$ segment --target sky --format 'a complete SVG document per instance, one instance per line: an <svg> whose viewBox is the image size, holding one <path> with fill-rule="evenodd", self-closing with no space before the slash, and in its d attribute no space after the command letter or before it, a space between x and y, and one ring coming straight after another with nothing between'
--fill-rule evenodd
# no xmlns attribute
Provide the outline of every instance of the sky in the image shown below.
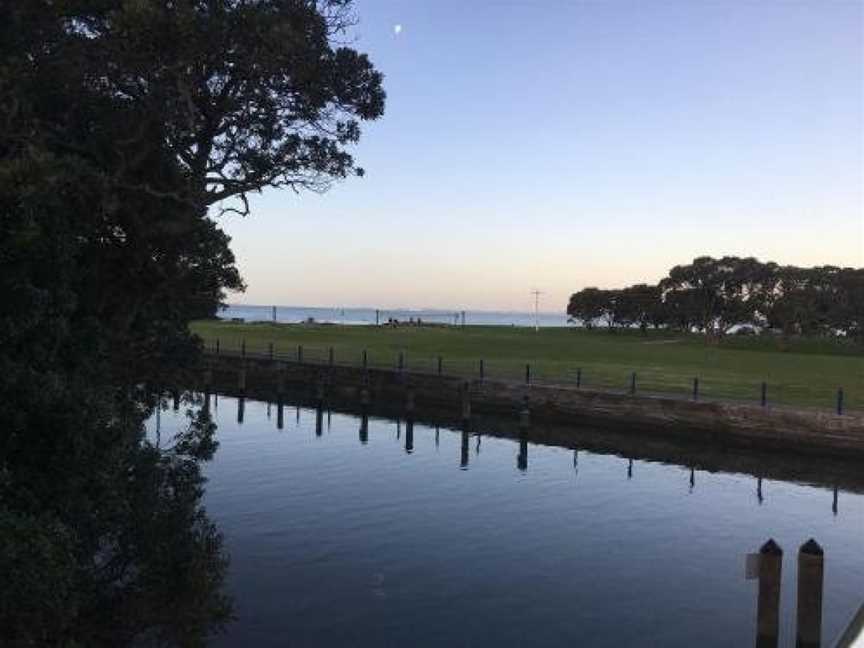
<svg viewBox="0 0 864 648"><path fill-rule="evenodd" d="M542 290L541 311L563 311L570 294L588 285L610 288L660 280L669 268L702 255L754 256L784 264L864 266L864 2L706 1L619 2L443 0L414 1L356 0L359 21L351 40L385 74L386 115L364 128L361 142L351 151L367 176L339 182L323 195L269 189L251 200L252 216L223 215L219 223L229 235L248 291L229 295L230 303L261 304L520 310L533 308L532 288Z"/></svg>

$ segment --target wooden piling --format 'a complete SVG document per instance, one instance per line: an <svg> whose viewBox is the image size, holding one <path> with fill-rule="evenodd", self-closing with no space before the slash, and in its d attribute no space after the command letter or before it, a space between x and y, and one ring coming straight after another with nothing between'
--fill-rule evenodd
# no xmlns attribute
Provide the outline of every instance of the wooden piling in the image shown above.
<svg viewBox="0 0 864 648"><path fill-rule="evenodd" d="M242 424L244 420L245 404L245 397L239 396L237 403L237 423Z"/></svg>
<svg viewBox="0 0 864 648"><path fill-rule="evenodd" d="M759 586L757 610L757 648L777 648L779 636L779 619L782 563L783 551L773 539L769 539L760 549L759 556Z"/></svg>
<svg viewBox="0 0 864 648"><path fill-rule="evenodd" d="M245 394L246 388L247 370L244 364L238 371L238 380L237 384L238 390L241 394Z"/></svg>
<svg viewBox="0 0 864 648"><path fill-rule="evenodd" d="M796 648L819 648L821 641L822 607L824 576L824 552L818 543L812 538L801 546L798 556L797 626Z"/></svg>

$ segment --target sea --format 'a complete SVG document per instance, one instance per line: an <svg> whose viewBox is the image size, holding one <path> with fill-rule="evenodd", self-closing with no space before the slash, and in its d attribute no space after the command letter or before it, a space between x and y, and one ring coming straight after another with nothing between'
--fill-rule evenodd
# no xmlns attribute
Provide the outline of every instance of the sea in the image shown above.
<svg viewBox="0 0 864 648"><path fill-rule="evenodd" d="M536 325L534 312L504 311L425 309L378 309L367 307L319 307L297 306L246 305L230 304L217 313L220 319L241 319L248 322L263 321L274 321L284 323L314 322L353 325L373 325L387 322L390 318L403 322L420 320L427 323L462 324L473 326L507 326L528 327ZM569 325L566 312L539 312L536 317L536 324L542 327L563 327Z"/></svg>

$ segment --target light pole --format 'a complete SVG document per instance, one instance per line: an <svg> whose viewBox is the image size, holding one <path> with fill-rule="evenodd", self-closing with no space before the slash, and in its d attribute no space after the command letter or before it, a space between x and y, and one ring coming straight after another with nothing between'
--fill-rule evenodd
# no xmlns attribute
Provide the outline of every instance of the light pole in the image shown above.
<svg viewBox="0 0 864 648"><path fill-rule="evenodd" d="M539 297L543 292L535 288L531 292L534 296L534 306L535 332L539 332Z"/></svg>

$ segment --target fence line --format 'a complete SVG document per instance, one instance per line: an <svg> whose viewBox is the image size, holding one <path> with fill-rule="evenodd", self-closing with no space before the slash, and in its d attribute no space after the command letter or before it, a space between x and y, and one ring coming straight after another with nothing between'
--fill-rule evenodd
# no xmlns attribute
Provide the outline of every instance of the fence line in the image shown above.
<svg viewBox="0 0 864 648"><path fill-rule="evenodd" d="M608 369L593 376L586 367L577 366L561 371L544 373L543 364L537 365L520 361L489 361L483 358L476 359L415 356L409 356L403 351L395 352L389 360L382 360L380 351L374 356L365 349L349 354L338 354L333 346L321 348L298 345L289 349L279 348L271 341L260 351L248 349L245 339L241 340L236 349L227 349L217 337L205 350L216 355L254 358L323 366L336 366L391 370L409 373L421 373L484 380L489 379L529 385L562 385L617 393L685 398L695 401L713 401L758 403L763 407L783 404L782 393L776 394L767 381L742 381L737 384L739 394L742 386L751 388L752 398L723 393L722 383L712 391L700 376L693 376L692 381L652 379L651 372L622 371L620 383L610 382ZM815 407L829 410L838 415L849 414L848 394L841 385L836 391L833 401L820 405L784 405L811 409Z"/></svg>

